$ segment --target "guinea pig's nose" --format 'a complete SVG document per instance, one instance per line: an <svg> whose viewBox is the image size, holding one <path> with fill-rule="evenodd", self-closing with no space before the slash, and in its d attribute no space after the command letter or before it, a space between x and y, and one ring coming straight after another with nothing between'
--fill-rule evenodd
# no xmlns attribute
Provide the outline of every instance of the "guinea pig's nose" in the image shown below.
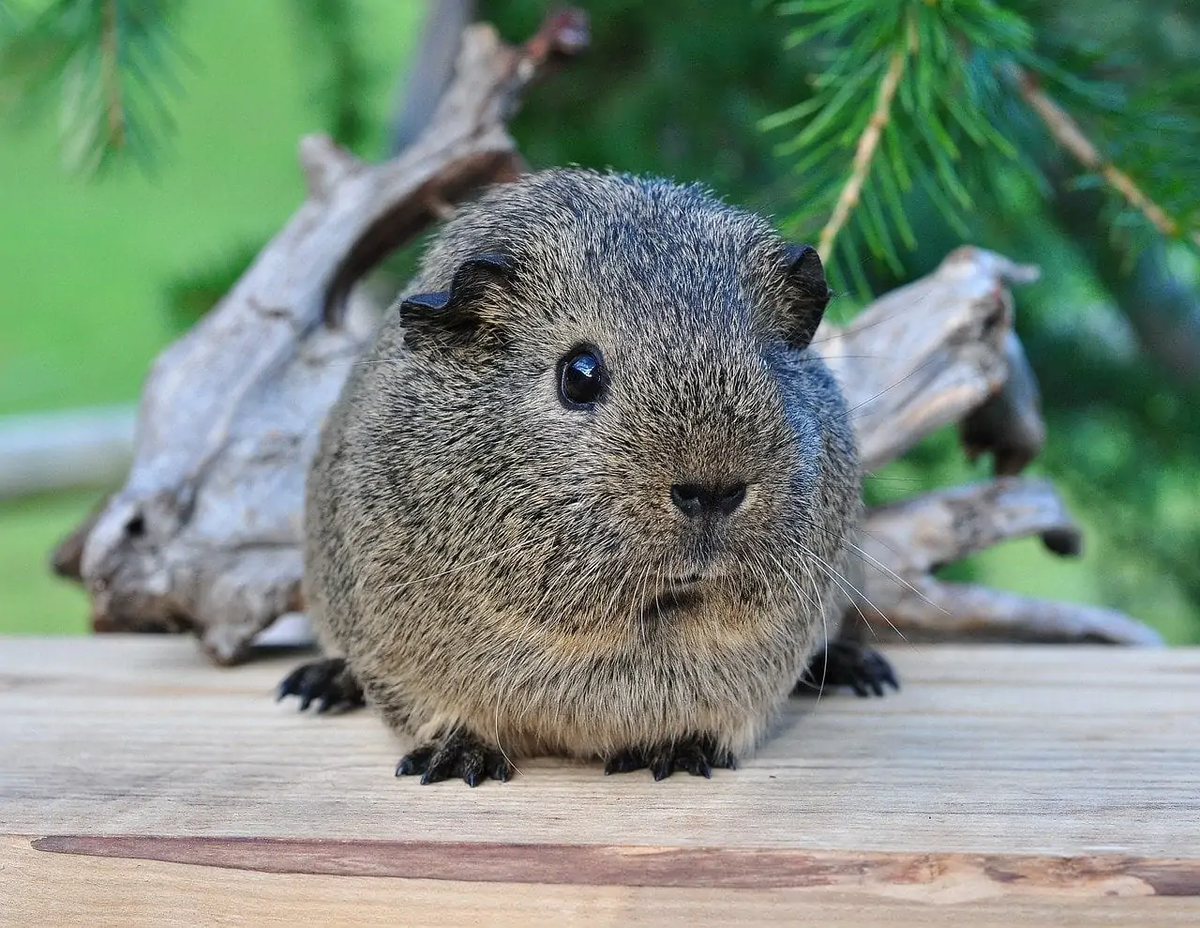
<svg viewBox="0 0 1200 928"><path fill-rule="evenodd" d="M720 485L682 484L672 484L671 489L671 498L677 508L690 518L695 518L703 515L724 516L732 514L744 501L746 494L746 485L744 481L732 481Z"/></svg>

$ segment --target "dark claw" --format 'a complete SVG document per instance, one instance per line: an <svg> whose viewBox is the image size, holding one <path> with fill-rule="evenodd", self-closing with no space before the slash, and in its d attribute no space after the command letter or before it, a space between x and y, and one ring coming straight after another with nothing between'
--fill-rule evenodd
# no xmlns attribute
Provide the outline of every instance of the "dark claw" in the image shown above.
<svg viewBox="0 0 1200 928"><path fill-rule="evenodd" d="M675 753L664 746L656 751L651 760L649 766L655 780L660 781L670 776L674 769Z"/></svg>
<svg viewBox="0 0 1200 928"><path fill-rule="evenodd" d="M435 750L433 746L424 746L413 751L403 757L396 768L396 777L422 773L426 770Z"/></svg>
<svg viewBox="0 0 1200 928"><path fill-rule="evenodd" d="M711 778L711 773L714 768L736 769L736 760L730 752L717 746L715 739L709 736L691 736L681 740L657 745L646 748L630 748L619 751L605 760L605 774L623 773L648 767L656 781L667 778L675 771L685 771L691 775Z"/></svg>
<svg viewBox="0 0 1200 928"><path fill-rule="evenodd" d="M452 741L436 749L423 774L420 782L424 785L442 781L452 776L459 761L458 753Z"/></svg>
<svg viewBox="0 0 1200 928"><path fill-rule="evenodd" d="M642 752L634 749L626 749L613 755L606 760L605 767L605 774L630 772L647 766L647 762Z"/></svg>
<svg viewBox="0 0 1200 928"><path fill-rule="evenodd" d="M485 764L484 750L464 752L460 755L458 767L465 782L471 787L476 787L487 776Z"/></svg>
<svg viewBox="0 0 1200 928"><path fill-rule="evenodd" d="M510 778L512 769L507 759L503 754L496 752L491 758L490 765L487 772L491 778L500 782L507 782Z"/></svg>
<svg viewBox="0 0 1200 928"><path fill-rule="evenodd" d="M682 748L677 755L674 762L676 770L684 770L693 776L702 776L706 778L711 778L711 767L707 756L698 744L693 743Z"/></svg>
<svg viewBox="0 0 1200 928"><path fill-rule="evenodd" d="M331 658L308 663L297 668L282 681L277 692L277 701L292 695L299 697L301 712L317 701L319 713L324 713L335 707L358 708L365 704L363 692L343 658Z"/></svg>
<svg viewBox="0 0 1200 928"><path fill-rule="evenodd" d="M511 776L512 768L504 754L487 746L473 736L462 732L454 732L437 743L423 745L402 758L396 769L396 776L421 775L421 783L426 785L452 778L460 778L472 788L489 778L505 783Z"/></svg>
<svg viewBox="0 0 1200 928"><path fill-rule="evenodd" d="M815 655L793 690L794 695L819 693L825 688L842 686L848 687L861 697L885 695L885 684L899 691L900 687L897 677L885 657L877 651L856 642L844 641L834 641Z"/></svg>

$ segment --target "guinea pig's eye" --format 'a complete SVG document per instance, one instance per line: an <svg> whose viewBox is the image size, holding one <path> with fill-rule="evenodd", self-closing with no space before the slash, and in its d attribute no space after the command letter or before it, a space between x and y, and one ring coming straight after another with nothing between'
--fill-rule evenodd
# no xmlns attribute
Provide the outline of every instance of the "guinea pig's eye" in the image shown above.
<svg viewBox="0 0 1200 928"><path fill-rule="evenodd" d="M589 346L581 346L574 349L561 360L559 367L559 393L562 401L568 408L591 407L602 396L605 386L606 376L603 363L598 350Z"/></svg>

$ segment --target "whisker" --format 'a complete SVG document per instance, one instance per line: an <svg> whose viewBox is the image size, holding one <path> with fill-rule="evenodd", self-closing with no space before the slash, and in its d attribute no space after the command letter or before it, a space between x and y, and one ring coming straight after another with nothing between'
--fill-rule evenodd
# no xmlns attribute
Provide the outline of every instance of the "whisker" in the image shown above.
<svg viewBox="0 0 1200 928"><path fill-rule="evenodd" d="M905 375L879 392L847 409L846 415L850 416L859 409L871 403L893 389L931 365L937 358L931 358L910 371Z"/></svg>
<svg viewBox="0 0 1200 928"><path fill-rule="evenodd" d="M803 602L815 607L821 616L823 633L827 645L828 641L828 631L823 602L820 601L820 595L818 590L818 600L815 604L811 597L807 595L789 574L784 565L774 554L767 552L775 563L778 570ZM825 659L820 683L818 687L817 700L818 705L822 696L828 667L828 654L826 649L824 655ZM808 671L807 665L802 672Z"/></svg>
<svg viewBox="0 0 1200 928"><path fill-rule="evenodd" d="M935 602L885 564L875 558L848 538L841 539L848 547L848 553L870 562L872 566L893 578L921 598L923 602L948 616L952 614ZM899 557L899 552L876 535L859 526L856 531L865 536ZM819 534L823 534L828 538L839 540L839 536L823 527L811 522L806 522L806 527Z"/></svg>
<svg viewBox="0 0 1200 928"><path fill-rule="evenodd" d="M950 612L932 601L918 589L886 565L879 561L855 543L847 539L846 544L860 555L868 560L879 569L883 571L917 595L928 604L938 609L945 615L950 616Z"/></svg>
<svg viewBox="0 0 1200 928"><path fill-rule="evenodd" d="M839 327L839 331L814 340L811 344L815 346L832 342L868 330L891 320L903 314L911 312L931 297L931 293L926 293L919 299L904 304L891 313L865 324L855 325L853 319ZM862 311L856 318L861 318Z"/></svg>
<svg viewBox="0 0 1200 928"><path fill-rule="evenodd" d="M906 637L868 597L821 557L800 544L801 549L805 551L822 570L849 596L846 586L869 605L906 643L911 644ZM855 606L864 621L870 628L870 624L860 606L855 601Z"/></svg>

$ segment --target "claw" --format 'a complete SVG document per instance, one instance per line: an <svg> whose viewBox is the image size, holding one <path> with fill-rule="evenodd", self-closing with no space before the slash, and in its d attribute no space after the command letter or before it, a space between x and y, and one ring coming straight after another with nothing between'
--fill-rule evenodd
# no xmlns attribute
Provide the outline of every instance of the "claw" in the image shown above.
<svg viewBox="0 0 1200 928"><path fill-rule="evenodd" d="M830 643L813 657L807 669L793 689L793 694L808 694L821 692L825 687L848 686L857 696L865 698L873 695L879 697L885 696L885 684L899 691L900 686L893 670L884 656L870 648L855 642L842 640Z"/></svg>
<svg viewBox="0 0 1200 928"><path fill-rule="evenodd" d="M717 746L715 739L710 736L690 737L645 748L629 748L616 752L605 760L605 774L623 773L648 767L654 779L660 781L667 778L675 771L685 771L693 776L700 776L711 779L713 768L736 769L736 760L730 752Z"/></svg>
<svg viewBox="0 0 1200 928"><path fill-rule="evenodd" d="M490 748L471 735L461 732L454 732L440 741L420 746L402 758L396 769L396 776L421 775L420 783L426 785L453 778L461 778L469 787L475 787L489 778L505 783L511 777L512 768L506 757L498 750Z"/></svg>
<svg viewBox="0 0 1200 928"><path fill-rule="evenodd" d="M343 705L348 708L356 708L364 705L363 691L342 658L331 658L308 663L297 668L282 681L277 691L276 702L292 694L300 698L300 711L305 711L316 701L318 713L325 713L334 707Z"/></svg>
<svg viewBox="0 0 1200 928"><path fill-rule="evenodd" d="M426 746L417 749L402 758L397 766L395 774L397 777L411 775L422 772L427 768L429 760L433 755L435 749L431 746Z"/></svg>
<svg viewBox="0 0 1200 928"><path fill-rule="evenodd" d="M613 755L606 760L605 767L605 774L624 773L643 768L648 765L641 753L632 749L626 749Z"/></svg>

